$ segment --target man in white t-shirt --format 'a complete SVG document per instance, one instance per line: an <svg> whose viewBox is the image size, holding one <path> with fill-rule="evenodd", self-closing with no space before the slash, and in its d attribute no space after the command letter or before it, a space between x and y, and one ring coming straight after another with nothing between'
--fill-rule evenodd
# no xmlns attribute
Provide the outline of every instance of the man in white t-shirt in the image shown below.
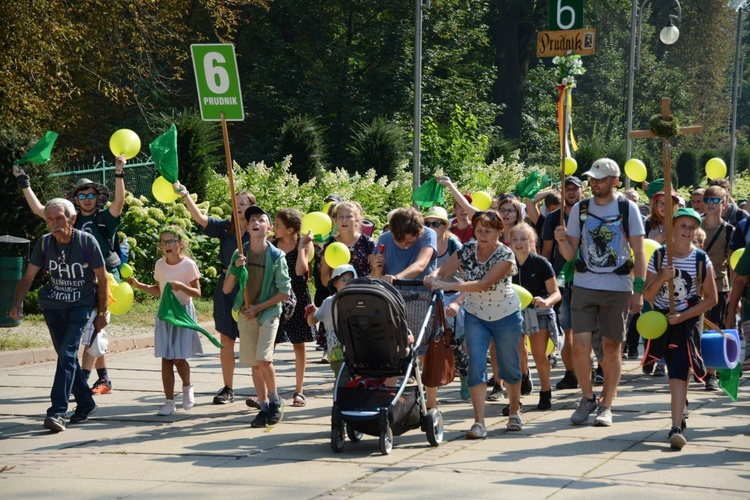
<svg viewBox="0 0 750 500"><path fill-rule="evenodd" d="M620 170L617 163L607 157L594 162L590 170L582 174L588 176L593 196L574 205L570 212L567 230L561 225L554 230L560 252L566 260L572 261L580 249L572 290L571 307L573 334L573 364L583 396L571 419L574 424L581 425L587 422L590 413L597 409L596 426L612 426L611 404L620 379L622 343L625 338L627 316L640 312L643 305L642 294L645 280L644 229L637 205L616 193L616 188L620 181ZM604 373L604 385L599 405L596 399L590 377L591 369L591 335L597 325L601 326L604 355L602 366Z"/></svg>

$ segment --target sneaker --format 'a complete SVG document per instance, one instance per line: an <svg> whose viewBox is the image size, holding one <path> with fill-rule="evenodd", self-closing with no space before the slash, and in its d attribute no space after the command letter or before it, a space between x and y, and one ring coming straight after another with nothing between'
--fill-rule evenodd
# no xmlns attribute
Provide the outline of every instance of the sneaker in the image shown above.
<svg viewBox="0 0 750 500"><path fill-rule="evenodd" d="M96 403L92 402L90 406L86 407L82 407L81 405L76 406L74 413L69 420L71 424L82 423L87 421L89 415L95 412L98 408Z"/></svg>
<svg viewBox="0 0 750 500"><path fill-rule="evenodd" d="M661 377L665 376L666 372L665 365L663 364L657 364L654 368L653 372L653 376L656 377Z"/></svg>
<svg viewBox="0 0 750 500"><path fill-rule="evenodd" d="M490 394L486 396L487 401L499 401L503 399L503 393L502 389L499 385L495 385L492 390Z"/></svg>
<svg viewBox="0 0 750 500"><path fill-rule="evenodd" d="M258 409L258 410L262 409L261 404L257 396L249 396L246 400L246 405L251 408Z"/></svg>
<svg viewBox="0 0 750 500"><path fill-rule="evenodd" d="M632 351L628 352L627 359L637 359L639 358L639 354L637 350L636 351Z"/></svg>
<svg viewBox="0 0 750 500"><path fill-rule="evenodd" d="M604 379L603 374L603 370L601 366L597 366L595 375L592 381L594 385L603 385Z"/></svg>
<svg viewBox="0 0 750 500"><path fill-rule="evenodd" d="M506 416L506 417L510 416L510 412L509 405L506 405L502 410L501 412L502 416ZM519 410L522 410L523 408L523 403L519 402Z"/></svg>
<svg viewBox="0 0 750 500"><path fill-rule="evenodd" d="M544 411L551 409L551 390L546 391L540 391L539 396L539 402L537 406L537 410Z"/></svg>
<svg viewBox="0 0 750 500"><path fill-rule="evenodd" d="M251 422L251 428L264 428L267 426L268 416L268 412L261 410Z"/></svg>
<svg viewBox="0 0 750 500"><path fill-rule="evenodd" d="M521 395L528 395L532 393L533 389L533 383L528 370L522 377L521 386Z"/></svg>
<svg viewBox="0 0 750 500"><path fill-rule="evenodd" d="M467 381L467 377L460 377L460 395L461 399L465 400L469 400L471 397L470 387L468 385Z"/></svg>
<svg viewBox="0 0 750 500"><path fill-rule="evenodd" d="M548 356L548 359L552 368L556 367L558 362L558 355L554 352Z"/></svg>
<svg viewBox="0 0 750 500"><path fill-rule="evenodd" d="M65 431L66 428L64 418L61 416L55 415L53 416L49 416L45 418L44 424L44 428L48 429L55 433Z"/></svg>
<svg viewBox="0 0 750 500"><path fill-rule="evenodd" d="M718 391L720 388L718 384L718 380L716 375L709 373L705 379L705 389L708 391Z"/></svg>
<svg viewBox="0 0 750 500"><path fill-rule="evenodd" d="M651 374L654 370L654 364L656 363L650 363L642 365L642 373L645 374Z"/></svg>
<svg viewBox="0 0 750 500"><path fill-rule="evenodd" d="M469 431L465 435L467 439L482 439L487 436L487 432L485 426L479 422L475 422L471 427Z"/></svg>
<svg viewBox="0 0 750 500"><path fill-rule="evenodd" d="M183 399L182 408L185 410L189 410L195 406L194 388L192 384L188 386L183 386L182 391Z"/></svg>
<svg viewBox="0 0 750 500"><path fill-rule="evenodd" d="M112 384L110 380L100 379L95 382L95 383L92 387L92 393L101 395L108 394L112 393Z"/></svg>
<svg viewBox="0 0 750 500"><path fill-rule="evenodd" d="M672 449L681 450L685 446L687 442L682 431L679 427L673 426L668 434L670 445Z"/></svg>
<svg viewBox="0 0 750 500"><path fill-rule="evenodd" d="M556 388L559 390L574 389L578 389L578 384L577 379L575 375L572 371L566 370L563 378L556 384Z"/></svg>
<svg viewBox="0 0 750 500"><path fill-rule="evenodd" d="M283 418L283 411L284 407L283 400L279 399L279 403L271 402L269 403L269 407L267 421L268 426L272 426L280 422Z"/></svg>
<svg viewBox="0 0 750 500"><path fill-rule="evenodd" d="M230 403L234 401L234 394L233 389L226 386L225 385L213 399L213 404L226 404Z"/></svg>
<svg viewBox="0 0 750 500"><path fill-rule="evenodd" d="M598 408L597 413L594 424L596 426L612 426L612 415L611 410L607 408L602 405Z"/></svg>
<svg viewBox="0 0 750 500"><path fill-rule="evenodd" d="M168 399L162 407L158 410L157 415L162 416L168 416L174 414L176 410L175 403L174 399Z"/></svg>
<svg viewBox="0 0 750 500"><path fill-rule="evenodd" d="M578 425L582 425L586 423L590 414L596 410L598 405L596 398L595 396L591 402L584 396L580 401L578 407L571 417L571 423Z"/></svg>

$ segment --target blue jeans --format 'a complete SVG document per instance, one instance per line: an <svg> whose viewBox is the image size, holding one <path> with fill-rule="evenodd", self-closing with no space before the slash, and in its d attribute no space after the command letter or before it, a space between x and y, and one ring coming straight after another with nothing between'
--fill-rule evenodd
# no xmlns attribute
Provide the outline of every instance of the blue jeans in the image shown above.
<svg viewBox="0 0 750 500"><path fill-rule="evenodd" d="M53 344L58 356L54 380L50 395L52 405L47 410L47 416L65 416L68 409L69 399L72 392L78 405L85 407L93 405L93 395L84 376L78 360L78 352L83 330L92 311L92 307L72 307L64 309L47 309L43 311L45 320L49 330Z"/></svg>
<svg viewBox="0 0 750 500"><path fill-rule="evenodd" d="M465 318L466 344L469 356L468 385L472 387L487 382L487 367L486 356L489 348L490 340L494 340L498 367L498 376L509 384L515 384L521 381L522 376L518 348L523 320L519 310L496 321L485 321L467 312Z"/></svg>

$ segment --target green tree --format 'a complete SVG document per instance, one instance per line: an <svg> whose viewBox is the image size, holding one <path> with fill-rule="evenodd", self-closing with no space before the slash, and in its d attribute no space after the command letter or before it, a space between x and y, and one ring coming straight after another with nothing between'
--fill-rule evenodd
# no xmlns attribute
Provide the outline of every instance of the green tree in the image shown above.
<svg viewBox="0 0 750 500"><path fill-rule="evenodd" d="M282 127L278 151L280 159L291 155L291 172L297 176L303 183L315 177L323 170L326 153L326 147L323 137L323 131L314 118L308 116L298 115L287 120Z"/></svg>
<svg viewBox="0 0 750 500"><path fill-rule="evenodd" d="M392 178L396 177L397 172L403 169L407 156L406 134L398 124L381 117L377 117L370 123L356 123L352 131L352 140L349 146L349 151L352 155L352 164L355 172L365 172L370 169L374 169L377 175Z"/></svg>

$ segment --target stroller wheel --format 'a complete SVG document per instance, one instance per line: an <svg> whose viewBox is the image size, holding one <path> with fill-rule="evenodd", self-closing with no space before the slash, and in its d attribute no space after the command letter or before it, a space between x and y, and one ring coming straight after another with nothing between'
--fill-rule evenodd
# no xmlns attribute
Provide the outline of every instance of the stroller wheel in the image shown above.
<svg viewBox="0 0 750 500"><path fill-rule="evenodd" d="M331 448L335 453L339 453L343 451L344 447L344 436L341 428L337 426L331 426Z"/></svg>
<svg viewBox="0 0 750 500"><path fill-rule="evenodd" d="M356 431L351 425L347 423L346 426L346 434L350 441L353 442L357 442L361 440L363 436L363 433Z"/></svg>
<svg viewBox="0 0 750 500"><path fill-rule="evenodd" d="M444 429L442 415L437 409L430 409L425 418L426 435L429 443L433 446L439 446L443 439Z"/></svg>
<svg viewBox="0 0 750 500"><path fill-rule="evenodd" d="M393 436L392 431L389 425L388 425L385 431L381 432L379 440L379 444L380 450L383 455L388 455L391 453L393 445Z"/></svg>

